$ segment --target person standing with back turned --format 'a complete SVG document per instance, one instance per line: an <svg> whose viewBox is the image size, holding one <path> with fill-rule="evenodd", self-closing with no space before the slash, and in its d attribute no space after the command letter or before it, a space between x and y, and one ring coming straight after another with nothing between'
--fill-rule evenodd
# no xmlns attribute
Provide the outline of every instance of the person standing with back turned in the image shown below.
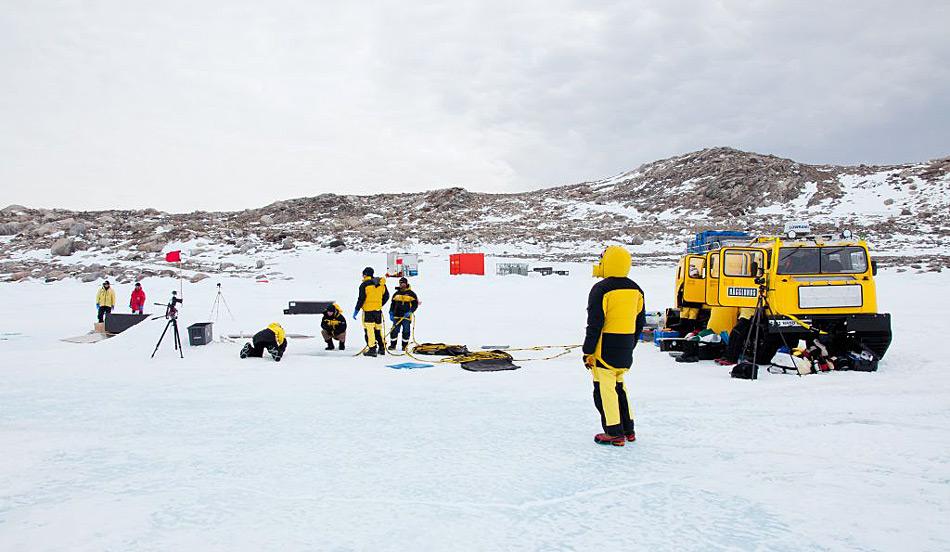
<svg viewBox="0 0 950 552"><path fill-rule="evenodd" d="M363 324L366 334L367 348L363 355L372 357L385 354L385 347L382 324L383 320L382 308L389 299L389 293L386 287L384 278L374 277L374 270L370 267L365 267L362 273L363 279L359 288L358 299L353 314L353 320L357 318L359 311L363 310Z"/></svg>
<svg viewBox="0 0 950 552"><path fill-rule="evenodd" d="M627 277L631 267L631 256L627 250L619 246L610 246L603 253L598 264L594 266L593 275L604 279L593 286L589 294L586 334L583 346L584 364L592 372L594 389L593 394L595 405L599 411L604 432L594 436L594 441L599 444L622 446L628 441L635 441L633 413L628 400L624 376L632 365L633 352L645 322L644 294L638 285Z"/></svg>

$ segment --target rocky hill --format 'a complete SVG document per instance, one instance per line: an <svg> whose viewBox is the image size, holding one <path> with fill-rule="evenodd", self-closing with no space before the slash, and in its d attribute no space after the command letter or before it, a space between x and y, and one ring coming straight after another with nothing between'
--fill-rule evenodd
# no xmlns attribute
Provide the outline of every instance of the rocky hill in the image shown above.
<svg viewBox="0 0 950 552"><path fill-rule="evenodd" d="M566 260L593 257L607 241L630 244L641 262L667 262L680 252L689 234L702 229L745 229L758 232L777 232L786 220L807 220L818 230L850 229L869 240L883 263L933 271L950 266L950 222L950 157L914 164L886 166L809 165L782 158L718 147L653 162L609 179L515 194L484 194L454 188L418 193L358 196L329 194L277 202L262 208L235 212L170 214L153 210L84 212L38 209L13 205L0 210L0 278L13 281L28 278L59 279L72 276L91 280L107 275L123 281L162 273L162 251L184 247L186 268L201 273L231 272L252 275L261 269L264 257L280 251L314 247L415 251L438 249L482 249L506 256L527 256Z"/></svg>

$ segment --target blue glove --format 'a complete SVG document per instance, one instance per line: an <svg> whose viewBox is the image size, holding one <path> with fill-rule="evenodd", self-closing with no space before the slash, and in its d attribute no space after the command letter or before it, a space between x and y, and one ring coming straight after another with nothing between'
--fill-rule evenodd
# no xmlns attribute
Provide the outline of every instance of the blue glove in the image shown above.
<svg viewBox="0 0 950 552"><path fill-rule="evenodd" d="M393 312L390 312L389 314L389 318L391 322L395 322L395 316Z"/></svg>
<svg viewBox="0 0 950 552"><path fill-rule="evenodd" d="M96 307L97 311L100 307L100 306L97 302Z"/></svg>
<svg viewBox="0 0 950 552"><path fill-rule="evenodd" d="M355 321L357 318L359 310L357 309L355 309L353 313L352 319L353 318Z"/></svg>

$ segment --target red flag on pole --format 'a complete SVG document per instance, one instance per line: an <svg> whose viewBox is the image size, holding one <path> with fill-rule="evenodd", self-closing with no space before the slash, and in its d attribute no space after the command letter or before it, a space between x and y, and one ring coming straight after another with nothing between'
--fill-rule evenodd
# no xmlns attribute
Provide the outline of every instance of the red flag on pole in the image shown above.
<svg viewBox="0 0 950 552"><path fill-rule="evenodd" d="M172 251L167 253L165 257L166 262L181 262L181 250Z"/></svg>

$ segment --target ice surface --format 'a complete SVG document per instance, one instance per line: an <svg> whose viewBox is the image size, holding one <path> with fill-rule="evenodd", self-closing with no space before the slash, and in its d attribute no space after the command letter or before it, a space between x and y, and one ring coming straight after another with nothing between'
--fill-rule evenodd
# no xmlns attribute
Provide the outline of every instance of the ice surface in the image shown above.
<svg viewBox="0 0 950 552"><path fill-rule="evenodd" d="M389 370L394 357L355 358L356 331L346 353L324 351L321 340L292 340L283 361L238 358L239 342L186 348L184 361L176 357L167 337L154 361L149 358L164 321L147 321L116 338L89 346L57 341L92 328L96 284L27 282L0 285L0 334L17 336L0 342L3 361L0 412L0 550L945 550L950 548L950 376L934 339L950 330L947 274L897 275L885 270L879 280L881 310L893 313L896 338L878 373L833 373L802 377L765 374L756 382L730 380L727 369L708 363L679 365L650 345L640 345L628 382L637 413L638 441L623 448L601 447L591 442L600 425L591 400L591 382L578 354L547 362L525 362L519 371L477 374L444 364L423 370ZM417 325L419 341L522 345L578 343L582 337L590 267L570 264L571 277L448 277L447 255L426 256L414 285L422 301ZM319 317L280 315L290 299L334 299L351 313L362 267L385 268L385 255L304 253L273 260L269 267L295 277L293 281L211 280L185 285L181 327L207 320L218 281L237 320L216 323L214 333L253 332L278 319L292 333L316 334ZM672 267L633 270L652 311L668 306L672 295ZM152 278L143 282L151 302L165 300L178 283ZM119 285L120 312L132 288Z"/></svg>

